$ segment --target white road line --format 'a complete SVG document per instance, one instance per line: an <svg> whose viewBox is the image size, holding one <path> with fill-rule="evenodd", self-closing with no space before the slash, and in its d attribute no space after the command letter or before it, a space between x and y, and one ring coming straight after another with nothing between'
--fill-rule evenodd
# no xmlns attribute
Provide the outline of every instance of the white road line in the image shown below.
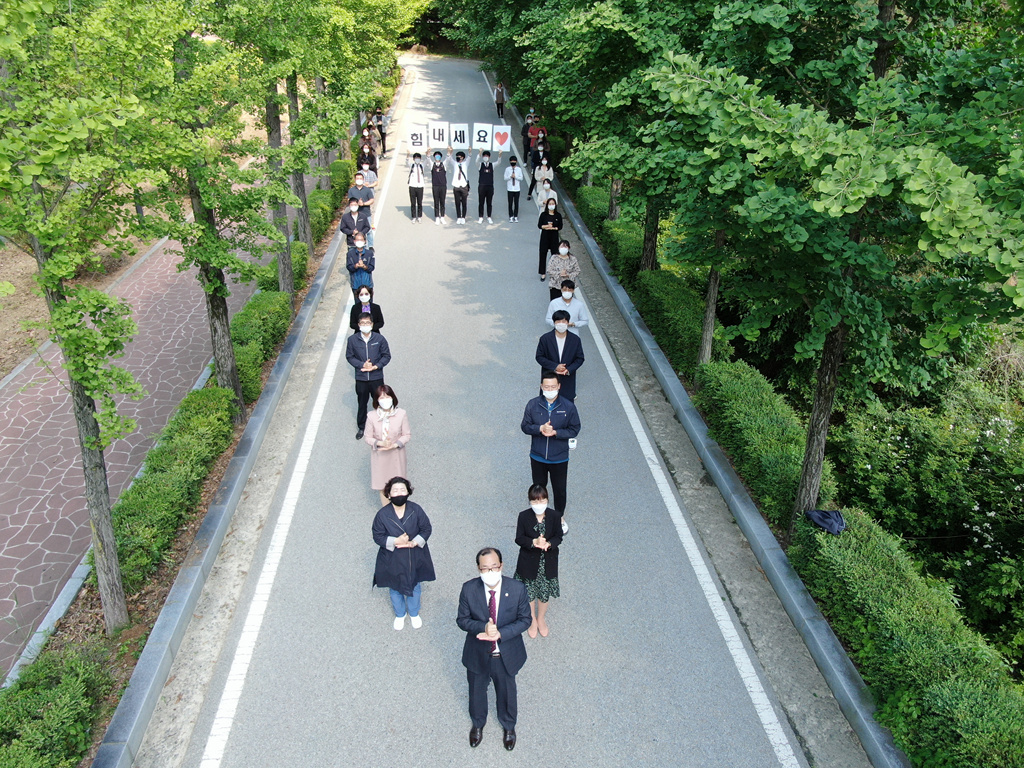
<svg viewBox="0 0 1024 768"><path fill-rule="evenodd" d="M630 398L626 386L592 315L591 320L592 335L643 454L705 597L770 743L781 765L785 768L799 768L799 763L772 705L763 687L735 625L724 606L708 567L676 500L672 483L659 460L659 456L647 435L636 407Z"/></svg>
<svg viewBox="0 0 1024 768"><path fill-rule="evenodd" d="M391 160L386 179L383 184L383 188L379 199L375 199L374 206L373 225L375 230L383 211L387 193L391 186L391 181L395 168L399 165L398 158L399 150L402 143L401 136L396 141L393 151L394 155Z"/></svg>
<svg viewBox="0 0 1024 768"><path fill-rule="evenodd" d="M319 428L347 338L342 327L334 339L324 378L320 386L289 482L281 510L252 600L201 761L202 768L219 768L221 763L271 593ZM353 301L352 292L346 291L345 311Z"/></svg>

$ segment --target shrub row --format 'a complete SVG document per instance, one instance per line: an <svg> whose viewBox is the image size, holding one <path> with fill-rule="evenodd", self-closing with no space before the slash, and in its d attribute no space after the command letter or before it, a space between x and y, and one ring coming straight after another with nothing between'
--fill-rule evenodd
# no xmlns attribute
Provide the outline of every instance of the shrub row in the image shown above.
<svg viewBox="0 0 1024 768"><path fill-rule="evenodd" d="M110 689L111 681L104 665L86 650L44 651L34 663L25 668L17 681L10 687L0 691L0 765L4 768L72 768L78 764L91 744L91 725L98 713L102 699Z"/></svg>
<svg viewBox="0 0 1024 768"><path fill-rule="evenodd" d="M233 432L233 397L229 390L213 387L189 393L183 400L156 445L147 455L143 474L124 491L111 511L125 593L131 594L141 589L148 577L155 571L167 549L174 540L178 527L198 503L201 490L211 464L230 444Z"/></svg>
<svg viewBox="0 0 1024 768"><path fill-rule="evenodd" d="M931 768L1003 768L1024 766L1024 691L1012 680L999 654L976 632L964 626L948 583L922 576L916 563L903 549L901 540L885 531L867 515L854 509L843 510L849 528L837 537L823 533L804 521L798 525L796 541L789 551L790 558L852 656L879 703L879 720L889 727L914 764Z"/></svg>
<svg viewBox="0 0 1024 768"><path fill-rule="evenodd" d="M332 202L335 211L347 204L347 194L352 182L355 170L355 163L354 159L343 160L339 159L331 163L330 170Z"/></svg>
<svg viewBox="0 0 1024 768"><path fill-rule="evenodd" d="M291 253L295 290L300 290L305 286L308 274L309 260L308 248L304 242L292 242L291 247ZM278 268L278 261L276 255L268 264L259 268L256 275L257 288L264 292L275 292L279 289Z"/></svg>
<svg viewBox="0 0 1024 768"><path fill-rule="evenodd" d="M700 367L695 377L699 388L694 400L707 419L710 433L730 455L737 469L758 501L762 512L774 526L787 528L801 473L806 439L805 428L797 414L764 376L742 361L732 362L713 362ZM827 460L823 469L819 505L828 505L835 496L836 486L831 465Z"/></svg>
<svg viewBox="0 0 1024 768"><path fill-rule="evenodd" d="M262 366L270 357L274 349L285 337L292 320L291 295L278 291L265 291L255 295L231 320L231 336L235 352L236 363L243 390L243 397L247 403L255 401L259 397L262 387Z"/></svg>

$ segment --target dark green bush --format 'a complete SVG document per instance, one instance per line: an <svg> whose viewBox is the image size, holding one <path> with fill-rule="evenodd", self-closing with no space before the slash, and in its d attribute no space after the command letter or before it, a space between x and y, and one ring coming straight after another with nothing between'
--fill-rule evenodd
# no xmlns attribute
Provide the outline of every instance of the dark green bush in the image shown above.
<svg viewBox="0 0 1024 768"><path fill-rule="evenodd" d="M331 163L330 170L332 203L335 210L347 204L347 194L350 187L355 170L355 161L351 159L345 160L338 159Z"/></svg>
<svg viewBox="0 0 1024 768"><path fill-rule="evenodd" d="M1024 691L1013 682L1001 657L981 636L963 624L947 582L921 576L918 566L903 549L902 542L857 509L843 511L849 528L837 538L819 531L805 521L798 523L796 539L788 554L852 656L879 703L879 720L889 727L914 764L934 768L1001 768L1024 765Z"/></svg>
<svg viewBox="0 0 1024 768"><path fill-rule="evenodd" d="M0 691L0 766L7 768L73 768L83 758L91 743L91 725L97 714L103 696L109 691L111 682L104 666L88 652L79 650L62 652L44 651L35 662L24 669L19 678L11 687Z"/></svg>
<svg viewBox="0 0 1024 768"><path fill-rule="evenodd" d="M274 348L285 338L292 319L291 298L287 293L275 291L257 293L231 320L231 336L234 344L244 346L256 341L260 343L264 356L264 360L268 359Z"/></svg>
<svg viewBox="0 0 1024 768"><path fill-rule="evenodd" d="M794 411L759 372L742 362L711 362L701 367L695 375L699 390L694 399L709 424L709 432L731 456L736 468L758 501L761 511L772 524L783 528L787 527L802 469L806 435L804 426ZM826 460L823 470L819 505L824 507L834 498L836 490L831 464Z"/></svg>
<svg viewBox="0 0 1024 768"><path fill-rule="evenodd" d="M291 254L295 289L300 290L306 285L309 263L308 250L304 242L292 242L291 247ZM260 268L257 274L257 287L264 292L274 292L279 290L278 265L276 255L268 264Z"/></svg>
<svg viewBox="0 0 1024 768"><path fill-rule="evenodd" d="M307 200L309 209L313 242L318 244L329 229L334 217L336 207L334 206L332 192L325 190L314 190L308 196Z"/></svg>
<svg viewBox="0 0 1024 768"><path fill-rule="evenodd" d="M553 161L556 165L566 157L566 140L560 136L548 136L546 140L549 146Z"/></svg>
<svg viewBox="0 0 1024 768"><path fill-rule="evenodd" d="M604 221L601 225L600 243L616 277L627 289L631 289L638 273L641 260L643 243L643 234L640 227L633 222L621 218L615 221Z"/></svg>
<svg viewBox="0 0 1024 768"><path fill-rule="evenodd" d="M646 271L639 273L632 297L637 308L675 369L689 381L693 381L696 371L696 359L700 344L704 307L704 295L693 288L689 281L673 270L664 268L656 271ZM712 361L728 360L732 353L730 344L717 336L712 343Z"/></svg>
<svg viewBox="0 0 1024 768"><path fill-rule="evenodd" d="M610 196L607 188L594 186L588 187L581 186L575 191L574 200L576 207L587 226L596 237L603 235L602 222L606 220Z"/></svg>
<svg viewBox="0 0 1024 768"><path fill-rule="evenodd" d="M243 345L235 344L234 347L236 363L244 401L248 403L255 402L260 396L262 389L262 368L264 357L260 342L256 341Z"/></svg>

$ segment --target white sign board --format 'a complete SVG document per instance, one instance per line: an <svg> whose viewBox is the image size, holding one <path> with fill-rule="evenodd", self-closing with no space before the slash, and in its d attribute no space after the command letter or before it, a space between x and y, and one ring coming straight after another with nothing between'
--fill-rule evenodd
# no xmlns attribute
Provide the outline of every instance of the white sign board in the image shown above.
<svg viewBox="0 0 1024 768"><path fill-rule="evenodd" d="M453 123L449 125L449 145L454 149L461 149L465 150L470 148L469 124L455 124Z"/></svg>
<svg viewBox="0 0 1024 768"><path fill-rule="evenodd" d="M492 147L493 126L489 124L478 124L473 124L472 146L474 149L490 151Z"/></svg>
<svg viewBox="0 0 1024 768"><path fill-rule="evenodd" d="M432 148L447 148L449 145L449 123L440 121L430 121L428 124L429 137L428 135L428 146Z"/></svg>
<svg viewBox="0 0 1024 768"><path fill-rule="evenodd" d="M427 135L427 125L412 125L409 130L408 140L410 151L423 153L428 148Z"/></svg>
<svg viewBox="0 0 1024 768"><path fill-rule="evenodd" d="M493 142L492 149L495 151L511 151L513 147L512 140L511 127L506 125L493 125Z"/></svg>

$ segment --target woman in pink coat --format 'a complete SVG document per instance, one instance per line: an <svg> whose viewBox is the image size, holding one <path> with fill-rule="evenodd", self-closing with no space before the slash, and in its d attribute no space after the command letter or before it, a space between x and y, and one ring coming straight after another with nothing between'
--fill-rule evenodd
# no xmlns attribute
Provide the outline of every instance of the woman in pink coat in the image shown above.
<svg viewBox="0 0 1024 768"><path fill-rule="evenodd" d="M390 386L383 384L376 389L373 398L373 409L367 416L364 439L371 447L371 488L381 492L381 504L385 507L389 502L382 492L390 478L407 476L406 446L411 438L408 418L405 410L398 408L398 397Z"/></svg>

